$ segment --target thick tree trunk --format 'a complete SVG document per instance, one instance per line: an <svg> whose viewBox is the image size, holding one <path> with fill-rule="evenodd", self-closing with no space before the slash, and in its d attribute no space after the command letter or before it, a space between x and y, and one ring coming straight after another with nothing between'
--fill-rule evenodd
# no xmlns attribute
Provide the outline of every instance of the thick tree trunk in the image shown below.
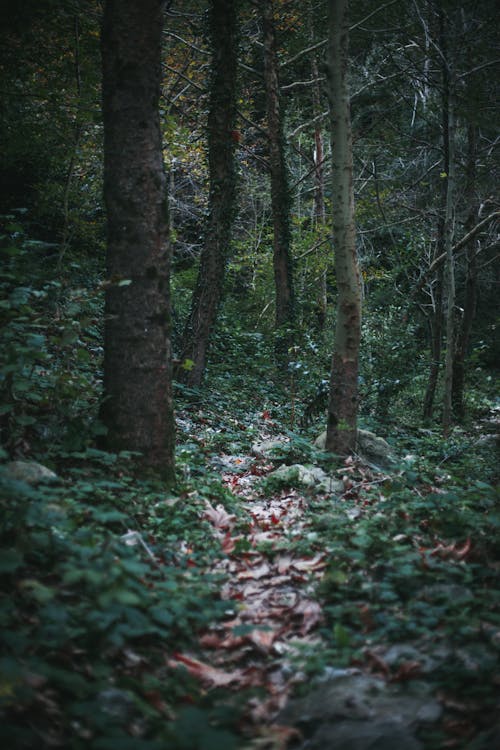
<svg viewBox="0 0 500 750"><path fill-rule="evenodd" d="M278 64L272 0L261 0L261 7L263 31L264 61L270 170L271 174L271 196L273 223L273 257L276 303L275 323L279 334L278 351L286 356L288 346L291 342L290 335L287 331L294 324L295 308L292 263L290 247L291 239L289 220L289 195L288 178L285 160L282 116L279 92Z"/></svg>
<svg viewBox="0 0 500 750"><path fill-rule="evenodd" d="M336 278L338 291L337 314L330 386L326 449L335 453L346 454L355 450L358 404L358 373L361 315L361 294L359 270L356 252L354 212L352 138L349 95L347 81L348 55L348 0L332 0L330 8L328 62L328 88L331 118L333 230Z"/></svg>
<svg viewBox="0 0 500 750"><path fill-rule="evenodd" d="M204 374L211 333L215 324L223 292L225 268L229 252L235 201L235 182L234 151L237 135L235 129L236 111L237 35L237 3L233 0L211 0L210 31L212 50L212 72L208 118L208 149L210 186L209 193L209 214L197 282L193 296L190 314L184 332L183 345L177 377L191 386L200 386Z"/></svg>
<svg viewBox="0 0 500 750"><path fill-rule="evenodd" d="M101 415L107 428L107 446L114 450L124 449L141 453L144 465L154 467L169 481L174 478L174 428L171 386L171 370L168 219L158 106L161 75L162 4L156 0L106 0L102 32L104 146L104 192L108 223L107 252L107 281L105 311L104 397Z"/></svg>

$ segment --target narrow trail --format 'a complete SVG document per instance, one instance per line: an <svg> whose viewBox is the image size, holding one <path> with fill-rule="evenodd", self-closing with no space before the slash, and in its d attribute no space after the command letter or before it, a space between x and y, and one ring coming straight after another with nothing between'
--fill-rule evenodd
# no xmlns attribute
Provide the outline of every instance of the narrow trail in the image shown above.
<svg viewBox="0 0 500 750"><path fill-rule="evenodd" d="M171 667L183 665L207 687L227 687L235 691L259 687L259 696L249 699L245 713L244 722L247 732L259 737L266 747L285 748L290 740L298 736L296 729L271 724L279 712L285 706L293 688L306 679L294 660L304 648L320 647L321 640L316 630L322 619L321 606L314 597L314 590L326 565L326 556L324 552L303 556L288 551L290 543L308 535L305 509L310 500L298 491L288 490L270 497L260 497L254 487L255 481L276 467L264 460L255 460L244 473L239 468L245 459L226 457L228 465L222 476L224 484L242 500L241 508L247 518L229 514L221 504L213 507L207 500L204 515L211 523L214 534L219 538L224 556L214 565L214 570L228 576L220 594L228 603L227 620L213 626L199 640L203 656L200 661L187 654L176 654L168 661Z"/></svg>

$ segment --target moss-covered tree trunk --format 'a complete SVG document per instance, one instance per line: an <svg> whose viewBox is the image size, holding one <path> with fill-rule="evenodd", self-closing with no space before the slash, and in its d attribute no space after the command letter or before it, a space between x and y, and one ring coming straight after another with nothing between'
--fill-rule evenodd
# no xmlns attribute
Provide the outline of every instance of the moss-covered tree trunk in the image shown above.
<svg viewBox="0 0 500 750"><path fill-rule="evenodd" d="M212 50L212 64L208 120L209 195L209 210L196 287L193 295L190 313L185 327L177 377L191 386L200 386L204 374L211 333L215 324L223 292L225 269L229 253L235 202L235 185L234 148L238 139L235 129L236 113L237 57L238 53L237 30L237 0L210 0L210 34Z"/></svg>
<svg viewBox="0 0 500 750"><path fill-rule="evenodd" d="M107 445L112 450L124 449L141 452L143 463L156 469L169 481L174 476L174 428L171 386L171 360L169 278L170 255L165 180L158 106L161 76L162 3L157 0L106 0L102 32L104 151L104 194L107 213L107 281L105 311L104 397L101 414L107 428Z"/></svg>
<svg viewBox="0 0 500 750"><path fill-rule="evenodd" d="M279 89L278 63L274 17L274 5L272 0L261 0L260 6L262 19L264 64L268 134L269 161L271 177L271 196L273 227L273 261L275 285L275 323L277 331L277 353L286 359L288 347L292 344L291 331L295 315L295 306L293 276L291 253L291 238L289 216L290 201L287 168L286 169L282 116Z"/></svg>
<svg viewBox="0 0 500 750"><path fill-rule="evenodd" d="M326 449L341 454L347 454L355 448L358 405L358 372L361 317L361 294L359 270L356 251L354 213L352 140L350 112L350 102L347 79L348 59L348 0L332 0L330 7L328 51L328 90L331 119L333 230L336 278L338 293L334 349L331 374Z"/></svg>

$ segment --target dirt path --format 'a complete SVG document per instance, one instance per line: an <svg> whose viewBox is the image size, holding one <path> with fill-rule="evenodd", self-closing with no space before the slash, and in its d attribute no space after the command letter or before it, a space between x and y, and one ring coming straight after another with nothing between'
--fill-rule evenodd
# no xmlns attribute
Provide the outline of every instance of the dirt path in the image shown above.
<svg viewBox="0 0 500 750"><path fill-rule="evenodd" d="M293 728L269 725L285 705L294 686L305 679L293 664L293 656L303 647L321 643L316 631L322 616L320 604L314 599L314 589L326 564L324 552L304 557L287 552L289 541L307 534L304 510L309 501L297 491L288 491L269 498L259 498L254 489L254 481L274 467L264 461L253 463L246 473L224 472L223 480L233 493L241 497L246 520L230 514L220 505L214 507L207 502L204 516L209 520L225 554L214 567L228 576L220 596L228 602L227 620L214 626L200 638L200 643L204 656L202 661L185 654L176 654L170 661L170 666L183 665L209 687L229 687L237 692L252 687L261 689L261 696L248 701L245 723L247 731L272 740L272 747L286 747L289 738L298 736Z"/></svg>

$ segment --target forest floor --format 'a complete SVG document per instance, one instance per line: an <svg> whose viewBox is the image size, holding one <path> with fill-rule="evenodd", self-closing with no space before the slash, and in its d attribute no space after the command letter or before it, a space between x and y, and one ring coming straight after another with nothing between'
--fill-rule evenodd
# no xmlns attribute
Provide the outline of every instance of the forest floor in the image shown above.
<svg viewBox="0 0 500 750"><path fill-rule="evenodd" d="M388 471L357 457L340 461L330 470L331 492L309 480L289 483L276 468L306 453L305 472L313 470L312 461L326 458L309 450L297 436L273 435L269 413L263 414L261 434L250 455L229 455L223 452L211 459L227 488L240 500L236 513L205 499L203 513L220 545L222 556L212 563L212 572L223 573L225 581L220 593L227 606L225 616L200 634L197 651L170 654L168 667L187 669L208 691L218 687L246 695L239 727L249 739L244 748L279 750L293 748L360 750L371 748L492 748L500 737L497 719L500 676L497 659L500 646L500 616L497 578L499 563L485 529L478 528L472 516L478 512L498 533L498 517L490 515L494 500L490 484L474 481L470 498L456 495L451 474L438 468L432 477L411 453Z"/></svg>
<svg viewBox="0 0 500 750"><path fill-rule="evenodd" d="M398 750L489 750L498 745L500 606L498 576L500 560L496 443L491 434L499 431L496 419L443 441L436 431L393 430L395 461L385 469L361 458L333 459L313 446L313 432L291 432L266 409L258 414L222 408L219 402L187 407L178 411L178 488L167 492L155 478L139 478L129 457L93 450L54 453L47 463L58 472L57 481L38 485L9 478L6 464L0 468L0 480L5 506L0 557L3 653L0 657L0 738L13 750L61 748L105 750L363 750L373 747Z"/></svg>

